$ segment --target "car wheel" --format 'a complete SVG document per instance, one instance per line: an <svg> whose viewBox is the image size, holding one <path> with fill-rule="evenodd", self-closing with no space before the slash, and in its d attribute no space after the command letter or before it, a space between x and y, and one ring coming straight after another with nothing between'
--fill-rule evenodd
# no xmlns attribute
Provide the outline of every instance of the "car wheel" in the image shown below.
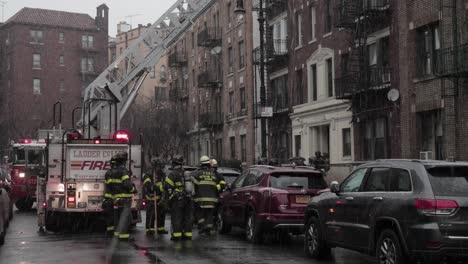
<svg viewBox="0 0 468 264"><path fill-rule="evenodd" d="M23 198L18 200L17 200L15 204L18 209L18 210L22 211L26 211L31 209L34 202L32 199L28 198Z"/></svg>
<svg viewBox="0 0 468 264"><path fill-rule="evenodd" d="M322 259L330 256L331 252L331 248L326 245L326 241L323 238L322 232L320 229L319 221L317 217L311 217L306 224L304 242L304 248L306 253L311 257L317 259Z"/></svg>
<svg viewBox="0 0 468 264"><path fill-rule="evenodd" d="M223 214L223 210L221 207L218 211L217 216L217 221L216 219L219 234L226 234L230 232L232 228L232 226L226 223Z"/></svg>
<svg viewBox="0 0 468 264"><path fill-rule="evenodd" d="M376 247L376 251L377 263L382 264L403 264L407 262L403 254L401 246L398 237L392 229L386 229L381 233Z"/></svg>
<svg viewBox="0 0 468 264"><path fill-rule="evenodd" d="M58 232L59 230L59 215L53 212L46 212L45 217L45 226L46 230L53 232Z"/></svg>
<svg viewBox="0 0 468 264"><path fill-rule="evenodd" d="M246 224L246 237L249 242L255 243L259 243L263 242L263 238L260 224L258 223L257 222L255 214L253 211L250 211L248 215L247 221Z"/></svg>

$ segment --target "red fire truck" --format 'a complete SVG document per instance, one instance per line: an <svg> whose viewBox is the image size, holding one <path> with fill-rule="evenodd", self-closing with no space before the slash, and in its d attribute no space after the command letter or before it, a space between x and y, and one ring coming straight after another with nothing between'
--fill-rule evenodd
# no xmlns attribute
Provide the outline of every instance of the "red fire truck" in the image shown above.
<svg viewBox="0 0 468 264"><path fill-rule="evenodd" d="M17 142L12 142L9 155L9 168L12 179L12 198L16 206L20 210L29 210L32 206L36 199L37 179L37 168L45 166L45 149L46 145L45 140L22 139Z"/></svg>

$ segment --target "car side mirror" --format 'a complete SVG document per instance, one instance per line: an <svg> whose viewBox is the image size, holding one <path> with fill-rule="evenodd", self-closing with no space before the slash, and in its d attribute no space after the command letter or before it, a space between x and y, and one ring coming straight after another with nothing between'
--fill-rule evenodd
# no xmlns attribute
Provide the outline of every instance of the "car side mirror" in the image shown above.
<svg viewBox="0 0 468 264"><path fill-rule="evenodd" d="M225 187L225 190L230 191L232 191L232 185L228 183L227 183Z"/></svg>
<svg viewBox="0 0 468 264"><path fill-rule="evenodd" d="M338 194L340 190L339 185L340 184L336 181L332 181L330 185L330 191L334 193Z"/></svg>

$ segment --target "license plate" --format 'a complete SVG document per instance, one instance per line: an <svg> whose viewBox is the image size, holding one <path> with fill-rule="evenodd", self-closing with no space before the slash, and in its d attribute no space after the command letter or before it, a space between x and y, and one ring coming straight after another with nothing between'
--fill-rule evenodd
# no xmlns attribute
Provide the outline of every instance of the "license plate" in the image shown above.
<svg viewBox="0 0 468 264"><path fill-rule="evenodd" d="M306 195L298 195L294 198L296 199L296 203L300 204L304 204L309 203L310 199L310 196Z"/></svg>

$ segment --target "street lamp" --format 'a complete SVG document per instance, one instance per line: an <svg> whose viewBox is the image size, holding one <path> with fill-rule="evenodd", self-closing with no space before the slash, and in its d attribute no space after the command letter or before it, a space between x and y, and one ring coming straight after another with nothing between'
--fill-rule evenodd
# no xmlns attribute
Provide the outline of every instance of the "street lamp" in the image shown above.
<svg viewBox="0 0 468 264"><path fill-rule="evenodd" d="M265 74L265 62L264 39L265 25L264 8L263 6L264 0L259 0L259 13L258 17L260 38L260 105L262 108L266 106L266 97ZM267 137L266 120L264 117L260 117L261 121L261 141L262 157L267 159ZM244 0L237 0L236 10L234 11L238 18L242 17L246 12L244 8Z"/></svg>

